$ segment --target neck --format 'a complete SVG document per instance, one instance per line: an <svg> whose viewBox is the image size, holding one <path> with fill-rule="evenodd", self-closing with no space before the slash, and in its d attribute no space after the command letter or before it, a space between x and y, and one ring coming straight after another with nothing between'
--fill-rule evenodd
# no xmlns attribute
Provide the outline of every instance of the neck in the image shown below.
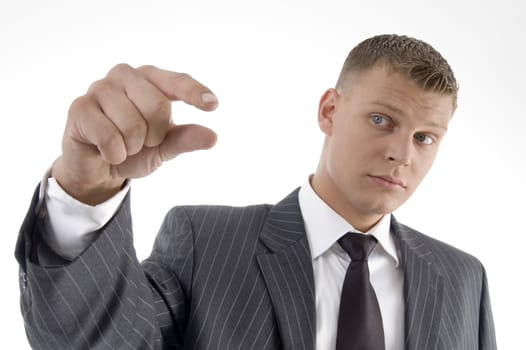
<svg viewBox="0 0 526 350"><path fill-rule="evenodd" d="M310 178L310 183L315 193L332 209L339 215L345 219L352 227L364 233L368 231L380 221L385 214L360 211L352 206L346 198L345 195L334 189L334 187L329 185L324 181L322 176L316 174Z"/></svg>

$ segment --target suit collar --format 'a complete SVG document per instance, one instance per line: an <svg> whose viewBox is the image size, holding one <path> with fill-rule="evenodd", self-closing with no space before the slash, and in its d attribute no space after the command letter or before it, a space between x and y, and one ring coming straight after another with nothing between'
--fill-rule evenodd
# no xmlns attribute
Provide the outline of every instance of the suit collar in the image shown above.
<svg viewBox="0 0 526 350"><path fill-rule="evenodd" d="M439 339L439 329L442 308L444 279L436 269L434 264L435 256L429 246L423 239L423 235L397 222L393 216L391 223L392 232L398 244L404 271L405 320L405 346L407 350L430 349L436 349Z"/></svg>
<svg viewBox="0 0 526 350"><path fill-rule="evenodd" d="M309 243L309 245L313 260L319 257L336 244L339 239L349 232L362 232L357 230L331 207L315 192L310 183L310 179L307 179L299 191L298 197L299 204L305 225L305 229ZM394 261L398 267L399 261L395 243L390 231L391 214L387 214L367 232L377 238L379 245Z"/></svg>
<svg viewBox="0 0 526 350"><path fill-rule="evenodd" d="M298 201L298 190L297 189L270 210L260 236L261 242L267 247L269 252L258 256L257 259L271 298L284 350L298 349L314 350L316 330L315 323L315 304L314 279L311 256Z"/></svg>

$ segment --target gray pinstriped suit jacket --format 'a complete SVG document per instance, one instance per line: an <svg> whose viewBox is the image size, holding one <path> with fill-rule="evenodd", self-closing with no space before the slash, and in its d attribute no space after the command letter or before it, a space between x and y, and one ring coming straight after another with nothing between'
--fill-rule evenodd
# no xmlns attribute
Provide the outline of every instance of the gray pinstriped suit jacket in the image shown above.
<svg viewBox="0 0 526 350"><path fill-rule="evenodd" d="M36 349L258 349L313 350L315 342L315 300L312 264L296 191L276 205L262 205L239 208L212 206L176 207L168 213L156 239L151 256L141 264L137 261L132 243L129 197L114 218L101 231L96 241L75 261L44 268L38 264L38 237L43 226L34 214L36 198L21 229L16 254L21 266L21 304L29 343ZM469 255L400 224L393 218L392 225L404 268L406 349L419 350L426 349L497 349L484 269L478 260Z"/></svg>

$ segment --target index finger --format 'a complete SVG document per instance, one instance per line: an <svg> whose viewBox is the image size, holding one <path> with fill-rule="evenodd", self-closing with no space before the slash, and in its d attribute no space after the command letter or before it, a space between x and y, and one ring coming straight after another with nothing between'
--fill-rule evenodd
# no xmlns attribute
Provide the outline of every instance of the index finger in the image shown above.
<svg viewBox="0 0 526 350"><path fill-rule="evenodd" d="M154 85L158 87L169 99L174 101L179 100L203 110L208 111L214 110L218 105L218 100L211 90L189 75L185 73L179 73L161 69L151 65L148 65L137 68L138 72Z"/></svg>

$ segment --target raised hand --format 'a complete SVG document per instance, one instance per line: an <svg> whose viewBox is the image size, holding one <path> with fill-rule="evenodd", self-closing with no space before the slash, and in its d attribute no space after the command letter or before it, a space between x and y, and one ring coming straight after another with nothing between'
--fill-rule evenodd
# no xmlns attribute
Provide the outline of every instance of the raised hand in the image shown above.
<svg viewBox="0 0 526 350"><path fill-rule="evenodd" d="M145 66L135 69L125 64L119 64L110 70L106 77L92 84L87 93L74 101L70 108L62 142L62 153L53 166L52 175L69 194L82 202L93 205L100 203L109 198L119 191L126 179L146 176L156 170L164 161L169 160L184 152L210 148L215 144L216 134L208 128L198 125L177 125L173 122L171 114L171 102L180 100L205 111L214 110L218 104L218 100L209 89L187 74L167 71L151 66Z"/></svg>

